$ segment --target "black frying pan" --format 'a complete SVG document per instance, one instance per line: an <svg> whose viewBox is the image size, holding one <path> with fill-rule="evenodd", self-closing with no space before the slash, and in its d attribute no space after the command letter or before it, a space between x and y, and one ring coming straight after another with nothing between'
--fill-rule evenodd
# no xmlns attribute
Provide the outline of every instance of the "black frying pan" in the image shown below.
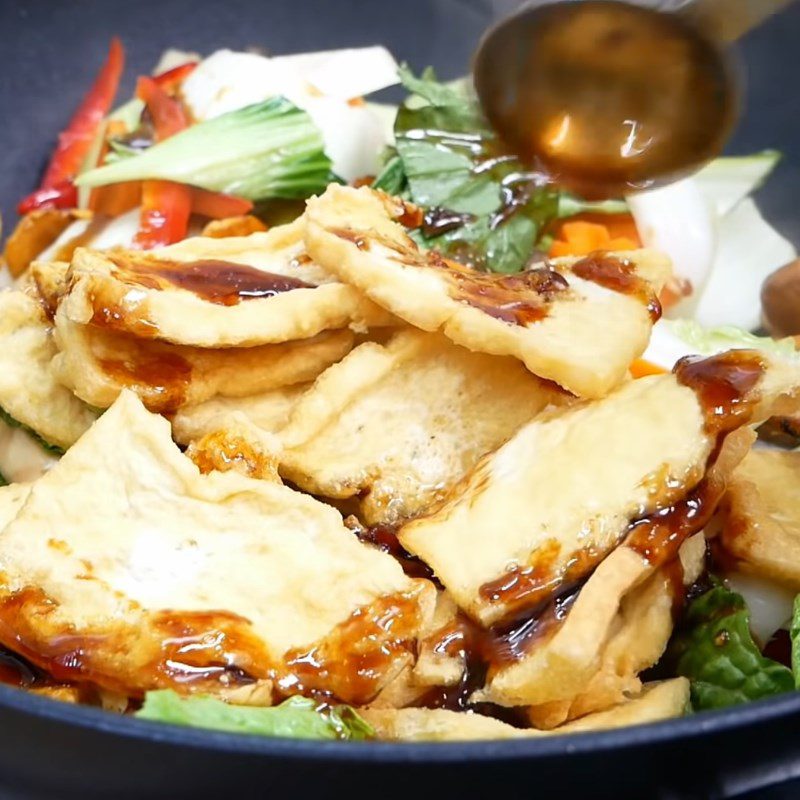
<svg viewBox="0 0 800 800"><path fill-rule="evenodd" d="M361 797L496 797L500 798L579 797L767 797L761 787L800 776L800 693L729 710L636 728L535 741L413 745L304 742L247 737L170 727L62 704L0 686L0 798L152 798ZM220 46L267 48L277 53L382 43L417 69L432 63L444 78L464 73L480 33L494 18L513 9L516 0L185 0L0 0L0 205L8 225L13 225L15 202L34 187L57 133L69 118L102 59L110 36L119 33L128 49L127 92L135 75L149 70L165 47L175 46L207 53ZM735 154L771 147L782 149L786 158L757 199L769 220L800 245L800 7L799 3L748 37L741 48L748 78L747 111L729 148ZM787 786L769 797L797 797L800 788Z"/></svg>

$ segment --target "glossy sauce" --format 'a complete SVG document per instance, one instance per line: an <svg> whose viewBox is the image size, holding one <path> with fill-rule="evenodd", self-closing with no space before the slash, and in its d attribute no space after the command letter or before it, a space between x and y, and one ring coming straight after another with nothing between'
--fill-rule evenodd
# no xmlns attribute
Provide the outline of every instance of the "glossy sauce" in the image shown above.
<svg viewBox="0 0 800 800"><path fill-rule="evenodd" d="M272 677L271 660L261 640L253 633L247 620L232 613L222 611L194 612L162 611L153 615L153 631L161 640L160 654L144 671L153 673L153 682L157 685L163 681L156 675L165 677L167 684L190 685L218 685L229 686L244 685Z"/></svg>
<svg viewBox="0 0 800 800"><path fill-rule="evenodd" d="M756 387L767 366L758 351L732 350L708 358L686 357L675 365L674 372L678 381L695 392L703 412L706 431L717 438L710 457L705 477L682 499L633 522L629 526L625 544L637 552L653 566L660 566L677 556L678 550L686 539L703 528L713 516L725 492L726 484L710 471L726 435L749 422L759 399Z"/></svg>
<svg viewBox="0 0 800 800"><path fill-rule="evenodd" d="M192 368L190 363L180 356L166 351L124 359L98 359L98 365L106 374L123 386L131 388L141 387L146 390L148 409L161 413L173 413L184 403L192 375Z"/></svg>
<svg viewBox="0 0 800 800"><path fill-rule="evenodd" d="M736 117L737 97L732 71L720 48L677 14L662 13L630 4L585 0L580 3L536 4L505 20L486 38L475 59L474 74L476 88L487 117L513 149L585 197L620 197L633 188L643 188L691 171L719 153Z"/></svg>
<svg viewBox="0 0 800 800"><path fill-rule="evenodd" d="M124 621L105 630L76 633L69 626L57 627L47 618L58 605L38 587L27 587L0 600L0 642L44 671L57 682L90 683L113 691L136 696L149 688L179 688L190 684L199 688L236 685L271 676L269 657L260 641L252 633L246 620L226 612L160 612L144 616L138 629ZM140 647L142 657L152 652L153 658L139 663L135 657L129 662L119 659L115 654Z"/></svg>
<svg viewBox="0 0 800 800"><path fill-rule="evenodd" d="M423 578L435 581L433 570L423 561L410 553L402 547L397 536L398 526L380 525L369 527L358 525L351 528L361 542L374 546L382 551L391 555L401 566L406 574L412 578Z"/></svg>
<svg viewBox="0 0 800 800"><path fill-rule="evenodd" d="M753 394L753 390L765 372L766 363L758 351L732 350L707 358L691 356L681 359L675 366L673 370L679 382L695 391L703 410L707 432L718 435L726 433L747 423L759 398Z"/></svg>
<svg viewBox="0 0 800 800"><path fill-rule="evenodd" d="M495 318L511 324L523 327L546 318L549 312L549 305L555 297L569 288L566 280L560 273L548 268L539 268L511 275L477 272L432 255L431 265L444 269L447 277L453 288L451 296Z"/></svg>
<svg viewBox="0 0 800 800"><path fill-rule="evenodd" d="M283 673L278 682L278 691L287 696L295 694L333 698L356 705L366 704L374 699L386 681L401 665L412 662L416 651L416 635L420 622L419 606L414 598L399 595L381 597L354 612L319 643L310 648L299 648L288 652L284 659Z"/></svg>
<svg viewBox="0 0 800 800"><path fill-rule="evenodd" d="M136 260L129 256L108 255L121 271L115 277L153 289L163 289L171 286L190 291L202 299L218 305L232 306L246 300L272 297L295 289L314 288L313 285L293 277L262 271L250 266L218 260L201 260L183 263L148 259Z"/></svg>
<svg viewBox="0 0 800 800"><path fill-rule="evenodd" d="M646 307L653 322L660 320L662 310L659 301L648 282L636 274L635 265L628 261L600 252L589 255L574 264L570 270L578 277L593 282L612 291L633 296L640 300Z"/></svg>
<svg viewBox="0 0 800 800"><path fill-rule="evenodd" d="M563 592L566 587L573 587L587 575L600 562L607 551L601 551L591 547L576 550L563 565L559 566L560 545L554 540L547 540L532 555L532 563L524 567L516 566L497 578L482 585L479 590L479 596L484 603L501 606L505 618L526 613L535 613L555 595Z"/></svg>
<svg viewBox="0 0 800 800"><path fill-rule="evenodd" d="M484 703L470 703L470 696L498 671L522 659L538 644L543 644L556 632L568 613L580 591L577 586L554 598L536 613L527 613L503 625L483 629L460 611L453 621L427 638L424 644L436 653L460 660L465 665L460 680L453 686L432 688L414 705L430 708L444 708L455 711L472 710L502 719L512 724L523 723L523 719L511 710Z"/></svg>

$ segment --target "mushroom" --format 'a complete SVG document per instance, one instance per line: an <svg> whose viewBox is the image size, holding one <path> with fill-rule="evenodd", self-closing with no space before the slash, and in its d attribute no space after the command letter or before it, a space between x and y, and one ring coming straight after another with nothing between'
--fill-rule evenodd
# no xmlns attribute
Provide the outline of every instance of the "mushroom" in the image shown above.
<svg viewBox="0 0 800 800"><path fill-rule="evenodd" d="M762 324L771 336L778 338L800 334L800 257L779 268L764 281L761 292Z"/></svg>

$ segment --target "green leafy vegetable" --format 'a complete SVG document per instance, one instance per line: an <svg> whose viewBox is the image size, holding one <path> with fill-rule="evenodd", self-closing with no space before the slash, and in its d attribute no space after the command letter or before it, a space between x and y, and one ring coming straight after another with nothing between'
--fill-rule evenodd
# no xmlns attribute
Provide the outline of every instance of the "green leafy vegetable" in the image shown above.
<svg viewBox="0 0 800 800"><path fill-rule="evenodd" d="M793 605L793 611L790 629L791 653L791 665L796 689L800 689L800 595L795 597Z"/></svg>
<svg viewBox="0 0 800 800"><path fill-rule="evenodd" d="M372 188L378 189L392 195L400 196L405 192L407 185L406 177L402 159L394 152L386 161L381 171L375 178L372 183Z"/></svg>
<svg viewBox="0 0 800 800"><path fill-rule="evenodd" d="M180 725L255 735L304 739L340 739L361 740L371 738L374 734L372 728L349 706L329 707L319 711L317 702L303 697L293 697L274 707L235 706L208 696L183 697L171 690L148 691L142 708L135 715L140 718Z"/></svg>
<svg viewBox="0 0 800 800"><path fill-rule="evenodd" d="M558 201L558 210L557 214L559 218L564 218L587 212L598 214L620 214L629 213L629 206L625 200L586 201L570 193L561 191Z"/></svg>
<svg viewBox="0 0 800 800"><path fill-rule="evenodd" d="M283 97L274 97L264 102L246 107L197 124L147 149L139 155L123 158L92 170L79 177L76 182L80 186L95 187L124 181L148 179L170 180L254 200L269 198L303 198L323 190L335 177L331 171L331 161L324 153L322 136L308 114Z"/></svg>
<svg viewBox="0 0 800 800"><path fill-rule="evenodd" d="M10 485L9 482L4 475L0 472L0 487L6 486Z"/></svg>
<svg viewBox="0 0 800 800"><path fill-rule="evenodd" d="M766 697L793 690L796 685L791 670L781 664L763 656L753 640L749 626L749 614L742 596L729 590L720 584L691 602L688 607L683 620L671 643L669 657L675 665L677 673L691 680L692 703L695 710L717 709Z"/></svg>
<svg viewBox="0 0 800 800"><path fill-rule="evenodd" d="M417 78L405 66L399 71L403 85L414 94L398 111L395 126L395 144L407 185L407 197L427 210L425 224L417 239L421 245L436 248L472 266L500 272L517 272L525 267L546 224L558 215L558 192L538 174L527 171L516 157L503 150L484 117L474 96L464 83L446 84L438 82L430 71ZM387 174L399 177L399 165L390 161L377 180L380 189L388 184Z"/></svg>
<svg viewBox="0 0 800 800"><path fill-rule="evenodd" d="M700 355L710 355L724 350L738 348L763 350L787 358L798 358L798 353L793 338L776 340L769 337L762 337L733 326L724 326L707 329L702 327L697 321L688 318L667 322L677 336L692 347Z"/></svg>
<svg viewBox="0 0 800 800"><path fill-rule="evenodd" d="M20 422L6 412L4 409L0 408L0 420L10 427L22 430L32 437L43 449L52 454L60 456L64 454L64 449L58 446L51 444L41 437L38 433L28 426Z"/></svg>

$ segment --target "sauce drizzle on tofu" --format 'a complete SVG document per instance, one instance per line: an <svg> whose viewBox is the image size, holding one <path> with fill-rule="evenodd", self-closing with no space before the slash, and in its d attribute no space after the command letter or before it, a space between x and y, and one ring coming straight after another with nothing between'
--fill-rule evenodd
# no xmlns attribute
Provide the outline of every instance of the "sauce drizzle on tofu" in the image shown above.
<svg viewBox="0 0 800 800"><path fill-rule="evenodd" d="M646 307L653 322L659 321L662 313L660 302L647 281L637 275L633 263L602 252L593 253L577 262L572 267L572 272L578 277L595 283L605 288L619 293L631 295L639 299Z"/></svg>
<svg viewBox="0 0 800 800"><path fill-rule="evenodd" d="M311 284L293 277L263 271L247 265L212 259L200 260L187 263L149 259L136 260L128 256L108 255L119 271L116 277L152 289L163 289L173 287L184 289L211 303L228 306L236 305L244 300L271 297L300 288L316 288Z"/></svg>

